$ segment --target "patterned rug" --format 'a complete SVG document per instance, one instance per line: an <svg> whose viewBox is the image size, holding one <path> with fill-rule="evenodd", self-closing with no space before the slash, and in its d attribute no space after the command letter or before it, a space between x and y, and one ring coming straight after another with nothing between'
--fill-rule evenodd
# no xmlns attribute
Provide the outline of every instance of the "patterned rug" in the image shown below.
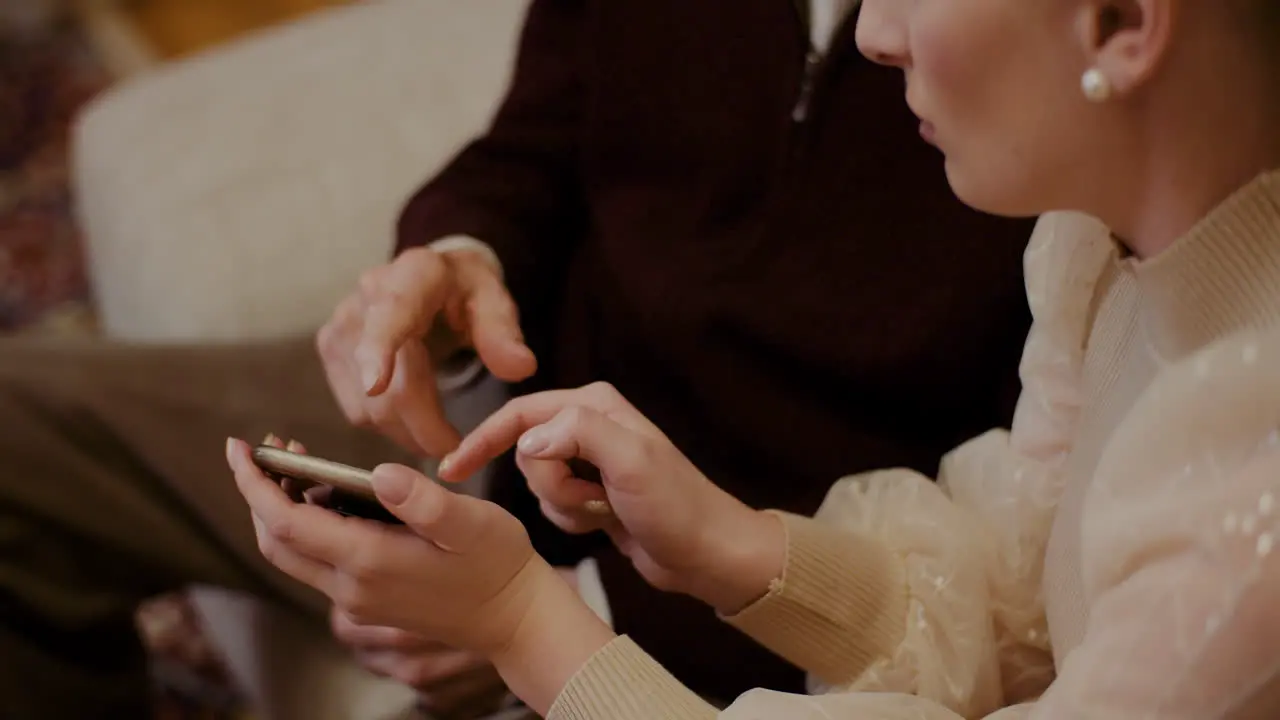
<svg viewBox="0 0 1280 720"><path fill-rule="evenodd" d="M0 333L31 332L93 332L91 293L86 277L81 233L74 220L69 178L70 127L77 111L113 81L88 44L71 23L28 25L20 32L0 22ZM160 720L228 720L241 717L240 702L218 660L202 636L198 622L182 596L157 599L139 613L139 625L155 659L156 688Z"/></svg>
<svg viewBox="0 0 1280 720"><path fill-rule="evenodd" d="M36 34L0 35L0 331L27 329L70 317L84 317L88 299L79 232L72 219L68 177L68 128L76 111L111 81L91 52L74 32L64 27Z"/></svg>

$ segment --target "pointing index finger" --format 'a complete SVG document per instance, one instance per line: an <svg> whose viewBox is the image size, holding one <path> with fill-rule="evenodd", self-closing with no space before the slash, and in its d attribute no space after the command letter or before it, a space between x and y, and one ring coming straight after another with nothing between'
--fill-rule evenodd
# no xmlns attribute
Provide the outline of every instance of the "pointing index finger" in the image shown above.
<svg viewBox="0 0 1280 720"><path fill-rule="evenodd" d="M393 373L396 351L407 342L424 335L443 306L451 288L447 265L431 251L408 251L392 263L366 307L363 331L355 353L361 372L361 379L369 396L376 396L385 391Z"/></svg>
<svg viewBox="0 0 1280 720"><path fill-rule="evenodd" d="M513 447L524 432L553 418L564 408L576 404L582 405L589 404L589 399L582 389L549 391L515 398L484 420L462 440L458 448L441 462L438 472L442 479L451 482L459 482L469 477L486 464Z"/></svg>

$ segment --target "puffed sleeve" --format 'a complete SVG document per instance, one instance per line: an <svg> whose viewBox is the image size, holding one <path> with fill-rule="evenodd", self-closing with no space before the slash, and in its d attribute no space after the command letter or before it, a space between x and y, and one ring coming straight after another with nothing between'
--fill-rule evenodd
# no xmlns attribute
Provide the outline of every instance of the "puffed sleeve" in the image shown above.
<svg viewBox="0 0 1280 720"><path fill-rule="evenodd" d="M887 470L838 481L814 519L788 518L788 559L784 572L765 597L728 621L777 653L812 673L820 696L800 696L761 691L747 693L719 715L720 720L856 720L954 720L992 715L990 720L1022 720L1034 706L1009 704L1037 698L1054 678L1039 584L1051 520L1062 490L1062 464L1071 442L1081 401L1079 376L1095 287L1114 250L1107 230L1094 220L1070 213L1042 217L1026 252L1027 288L1034 320L1021 367L1024 388L1010 432L992 431L956 449L943 461L938 483L906 470ZM652 681L620 688L643 653L624 644L590 662L570 684L552 716L577 720L632 717L623 708L643 708L634 717L714 717L706 708L690 712L673 679L654 670ZM885 592L905 595L905 602L868 600L862 579L872 559ZM867 623L867 608L884 608L895 616ZM883 644L888 633L868 630L886 622L896 626L890 645ZM656 708L655 697L681 697L680 702ZM881 641L873 653L867 652L869 639ZM882 580L898 577L897 591Z"/></svg>
<svg viewBox="0 0 1280 720"><path fill-rule="evenodd" d="M1055 681L1038 701L997 711L986 720L1269 720L1280 716L1280 528L1280 340L1280 330L1240 332L1163 371L1112 436L1098 466L1082 512L1082 570L1089 615L1084 640L1068 656ZM981 717L970 709L945 708L920 695L859 693L807 698L760 692L743 696L720 720L822 719L941 720Z"/></svg>
<svg viewBox="0 0 1280 720"><path fill-rule="evenodd" d="M1058 679L1033 718L1148 718L1199 720L1280 718L1280 558L1274 550L1280 528L1280 332L1242 332L1161 373L1112 438L1087 497L1082 522L1082 573L1091 610L1084 641L1067 659Z"/></svg>
<svg viewBox="0 0 1280 720"><path fill-rule="evenodd" d="M1028 292L1034 319L1021 368L1024 387L1011 432L993 431L960 447L943 460L938 483L906 470L888 470L848 478L835 485L814 521L889 550L902 565L907 588L906 616L897 620L901 629L896 648L868 664L839 666L831 662L832 649L841 646L841 634L814 639L790 630L792 618L806 615L799 606L831 579L788 576L764 600L729 621L777 652L815 674L816 691L902 693L926 698L965 717L979 717L1007 703L1038 696L1054 677L1040 591L1045 545L1062 486L1061 466L1069 447L1081 401L1079 375L1095 285L1114 252L1107 229L1092 219L1073 214L1046 215L1038 225L1025 255ZM845 657L862 660L866 655L846 651ZM860 628L848 631L848 639L861 636Z"/></svg>

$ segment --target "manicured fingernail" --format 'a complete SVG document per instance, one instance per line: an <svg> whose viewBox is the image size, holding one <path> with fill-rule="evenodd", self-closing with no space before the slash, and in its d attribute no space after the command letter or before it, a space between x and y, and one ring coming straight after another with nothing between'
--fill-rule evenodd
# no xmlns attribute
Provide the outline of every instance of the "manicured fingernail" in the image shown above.
<svg viewBox="0 0 1280 720"><path fill-rule="evenodd" d="M302 444L295 440L290 440L287 445L286 449L294 453L299 453L303 452L303 448Z"/></svg>
<svg viewBox="0 0 1280 720"><path fill-rule="evenodd" d="M546 451L551 446L551 439L546 431L539 428L535 428L524 433L518 442L518 449L526 455L536 456Z"/></svg>
<svg viewBox="0 0 1280 720"><path fill-rule="evenodd" d="M228 460L230 460L234 451L236 443L235 439L231 437L227 437L225 445L225 452Z"/></svg>
<svg viewBox="0 0 1280 720"><path fill-rule="evenodd" d="M272 433L268 433L263 440L263 444L273 446L277 445L281 441Z"/></svg>
<svg viewBox="0 0 1280 720"><path fill-rule="evenodd" d="M399 505L406 501L411 493L414 481L403 469L395 468L375 469L372 482L375 491L378 497L385 505Z"/></svg>
<svg viewBox="0 0 1280 720"><path fill-rule="evenodd" d="M444 457L439 463L437 467L437 473L440 475L448 475L454 461L452 453Z"/></svg>
<svg viewBox="0 0 1280 720"><path fill-rule="evenodd" d="M596 499L586 501L583 506L583 510L591 514L602 516L606 516L612 514L612 508L608 501Z"/></svg>

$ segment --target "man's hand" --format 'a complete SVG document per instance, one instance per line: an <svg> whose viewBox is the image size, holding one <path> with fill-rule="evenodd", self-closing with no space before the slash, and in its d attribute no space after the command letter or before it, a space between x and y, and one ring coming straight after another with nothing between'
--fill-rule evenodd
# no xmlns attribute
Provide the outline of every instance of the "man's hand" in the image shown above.
<svg viewBox="0 0 1280 720"><path fill-rule="evenodd" d="M394 628L359 624L335 607L331 612L331 626L335 636L352 650L358 661L371 672L396 680L417 690L420 697L420 706L434 718L461 720L489 715L498 710L506 695L506 687L496 670L486 658L469 652L454 650L410 632Z"/></svg>
<svg viewBox="0 0 1280 720"><path fill-rule="evenodd" d="M496 669L487 659L473 653L451 649L410 632L395 628L359 624L334 607L330 614L331 628L336 638L352 650L357 660L369 671L398 681L417 690L420 695L420 706L434 718L462 720L494 714L507 695L506 687ZM577 578L574 569L562 568L557 571L572 588L577 586Z"/></svg>
<svg viewBox="0 0 1280 720"><path fill-rule="evenodd" d="M317 345L331 387L344 413L353 424L373 427L415 454L438 457L455 447L460 436L443 415L436 384L436 363L450 352L472 346L487 369L502 380L517 381L531 376L537 364L521 333L516 307L493 264L479 252L461 251L438 253L426 248L408 250L390 263L365 272L356 291L344 300L317 336ZM428 347L428 334L433 338L433 347Z"/></svg>

